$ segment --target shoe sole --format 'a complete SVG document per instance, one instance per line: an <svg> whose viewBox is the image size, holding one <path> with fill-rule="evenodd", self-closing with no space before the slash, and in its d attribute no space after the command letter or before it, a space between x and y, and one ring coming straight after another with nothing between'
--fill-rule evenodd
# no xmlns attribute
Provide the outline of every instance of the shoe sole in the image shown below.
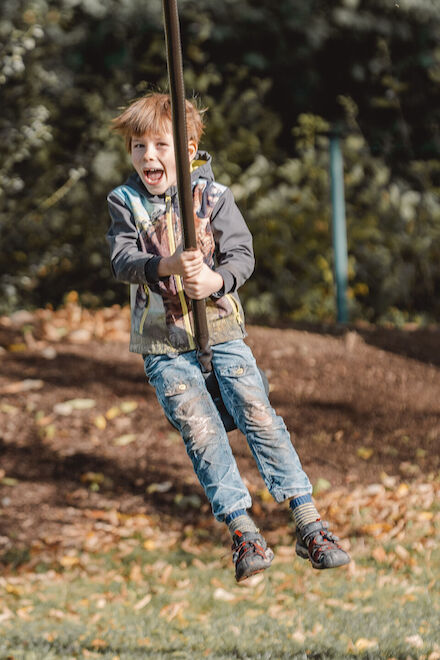
<svg viewBox="0 0 440 660"><path fill-rule="evenodd" d="M313 568L319 570L324 570L328 569L337 568L346 565L351 561L350 557L343 561L332 566L324 566L315 562L309 555L306 549L301 547L297 545L295 549L297 555L303 559L309 560Z"/></svg>
<svg viewBox="0 0 440 660"><path fill-rule="evenodd" d="M268 565L267 567L261 568L254 571L253 572L246 575L243 575L241 578L237 579L236 577L236 582L238 583L242 582L247 579L264 571L268 568L270 567Z"/></svg>

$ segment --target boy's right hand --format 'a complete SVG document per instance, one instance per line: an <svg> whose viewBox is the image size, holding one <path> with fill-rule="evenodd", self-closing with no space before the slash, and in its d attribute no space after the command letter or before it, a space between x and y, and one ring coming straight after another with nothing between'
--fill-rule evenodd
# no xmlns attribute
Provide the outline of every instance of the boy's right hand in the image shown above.
<svg viewBox="0 0 440 660"><path fill-rule="evenodd" d="M166 277L172 275L179 275L184 278L190 278L198 275L202 268L203 264L203 255L199 249L191 249L180 252L176 252L169 257L163 257L160 261L158 267L158 273L159 277Z"/></svg>

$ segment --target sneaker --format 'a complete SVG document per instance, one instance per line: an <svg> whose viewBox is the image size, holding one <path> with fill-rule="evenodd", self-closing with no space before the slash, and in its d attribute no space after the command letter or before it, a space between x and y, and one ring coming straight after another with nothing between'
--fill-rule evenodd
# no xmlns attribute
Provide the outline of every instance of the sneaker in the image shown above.
<svg viewBox="0 0 440 660"><path fill-rule="evenodd" d="M297 529L296 536L296 554L302 558L310 560L314 569L322 569L335 568L349 563L351 559L349 555L345 552L337 542L339 538L331 533L326 524L321 521L317 521L304 526L302 530Z"/></svg>
<svg viewBox="0 0 440 660"><path fill-rule="evenodd" d="M241 532L237 529L233 535L233 543L232 547L233 553L233 561L235 565L235 575L237 583L251 576L264 570L269 567L274 557L274 553L267 545L262 535L255 532Z"/></svg>

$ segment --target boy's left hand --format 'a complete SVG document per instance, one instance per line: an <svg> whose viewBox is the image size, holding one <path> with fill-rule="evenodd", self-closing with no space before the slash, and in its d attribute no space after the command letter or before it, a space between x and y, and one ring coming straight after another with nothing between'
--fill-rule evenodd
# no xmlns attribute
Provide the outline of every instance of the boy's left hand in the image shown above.
<svg viewBox="0 0 440 660"><path fill-rule="evenodd" d="M204 263L199 273L195 276L183 279L184 289L186 294L189 298L197 300L203 299L220 290L223 285L223 279L221 275L212 270Z"/></svg>

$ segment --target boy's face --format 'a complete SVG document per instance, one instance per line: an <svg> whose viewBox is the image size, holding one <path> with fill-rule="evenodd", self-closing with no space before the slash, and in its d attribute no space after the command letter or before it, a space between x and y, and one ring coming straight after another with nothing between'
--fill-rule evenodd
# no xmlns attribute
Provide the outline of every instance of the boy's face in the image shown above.
<svg viewBox="0 0 440 660"><path fill-rule="evenodd" d="M149 192L154 195L163 195L169 187L176 185L177 180L176 165L172 132L168 131L157 135L148 133L140 137L133 137L131 141L131 157L132 163L136 171ZM197 144L191 139L188 144L188 150L189 160L192 161L197 151Z"/></svg>

